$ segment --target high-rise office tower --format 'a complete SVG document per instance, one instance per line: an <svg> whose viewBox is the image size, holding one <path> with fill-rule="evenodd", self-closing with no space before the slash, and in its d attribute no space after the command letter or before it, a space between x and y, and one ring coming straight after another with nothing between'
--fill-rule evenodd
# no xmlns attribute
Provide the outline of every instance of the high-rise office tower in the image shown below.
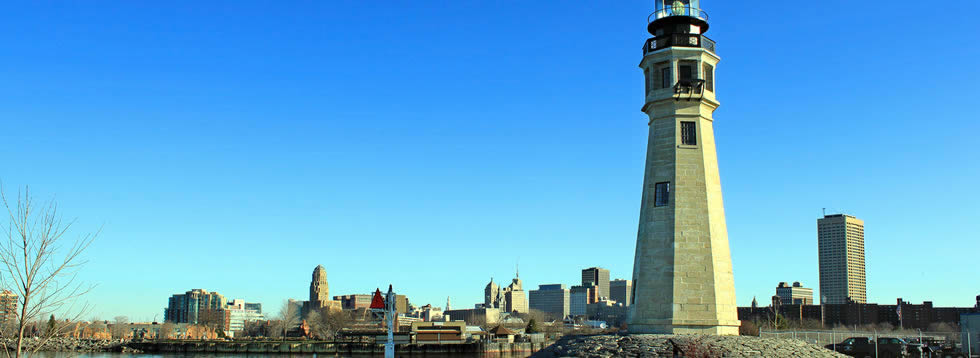
<svg viewBox="0 0 980 358"><path fill-rule="evenodd" d="M548 284L546 285L539 285L539 290L531 290L529 293L529 309L539 311L550 314L553 319L560 319L564 318L569 314L570 308L570 293L564 284Z"/></svg>
<svg viewBox="0 0 980 358"><path fill-rule="evenodd" d="M572 286L569 291L570 304L569 309L569 314L575 316L581 316L586 315L588 305L598 302L599 294L599 287L591 282L587 284L579 286Z"/></svg>
<svg viewBox="0 0 980 358"><path fill-rule="evenodd" d="M864 222L853 216L841 214L827 215L817 220L818 236L819 280L819 292L824 304L842 304L851 301L859 303L866 303L867 290L866 286L865 265Z"/></svg>
<svg viewBox="0 0 980 358"><path fill-rule="evenodd" d="M595 285L599 290L597 299L600 297L610 297L609 285L610 273L608 269L597 267L592 267L582 270L582 286L587 286L591 284Z"/></svg>
<svg viewBox="0 0 980 358"><path fill-rule="evenodd" d="M656 11L649 16L648 32L653 36L644 43L640 68L644 71L646 88L642 110L648 117L648 139L644 180L633 274L633 303L629 306L628 327L634 333L686 333L737 335L740 324L736 311L734 282L713 126L713 113L719 105L716 94L715 68L720 60L714 42L704 35L709 28L708 15L700 6L700 0L655 0Z"/></svg>
<svg viewBox="0 0 980 358"><path fill-rule="evenodd" d="M632 286L632 282L628 280L617 279L610 282L610 294L608 298L618 303L622 303L623 305L627 306L631 305L630 294Z"/></svg>

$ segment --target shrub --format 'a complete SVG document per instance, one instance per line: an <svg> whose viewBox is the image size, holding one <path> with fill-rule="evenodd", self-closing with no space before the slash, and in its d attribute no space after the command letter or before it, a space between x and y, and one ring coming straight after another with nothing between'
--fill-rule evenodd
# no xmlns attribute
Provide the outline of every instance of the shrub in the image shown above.
<svg viewBox="0 0 980 358"><path fill-rule="evenodd" d="M739 329L739 334L742 336L759 336L759 328L757 324L753 321L743 320Z"/></svg>

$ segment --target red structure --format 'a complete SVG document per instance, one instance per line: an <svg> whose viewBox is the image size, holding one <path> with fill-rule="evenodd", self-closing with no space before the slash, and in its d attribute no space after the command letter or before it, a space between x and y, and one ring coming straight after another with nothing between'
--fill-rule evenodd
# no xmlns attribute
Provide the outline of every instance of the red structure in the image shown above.
<svg viewBox="0 0 980 358"><path fill-rule="evenodd" d="M376 289L376 291L372 300L370 307L372 309L385 309L385 304L384 299L380 291L380 289Z"/></svg>

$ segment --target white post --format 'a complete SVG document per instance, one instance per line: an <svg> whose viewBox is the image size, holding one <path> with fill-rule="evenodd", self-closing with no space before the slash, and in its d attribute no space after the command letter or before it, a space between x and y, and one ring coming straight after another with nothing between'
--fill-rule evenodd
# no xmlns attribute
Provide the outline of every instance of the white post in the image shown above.
<svg viewBox="0 0 980 358"><path fill-rule="evenodd" d="M971 341L969 326L968 325L966 329L967 343L967 352L969 357L972 357L972 353L973 353Z"/></svg>
<svg viewBox="0 0 980 358"><path fill-rule="evenodd" d="M875 358L878 358L878 343L877 339L878 339L877 331L878 330L874 329L874 340L873 338L875 349Z"/></svg>
<svg viewBox="0 0 980 358"><path fill-rule="evenodd" d="M387 341L385 347L385 358L394 358L394 344L393 340L394 322L396 311L396 297L390 285L389 290L386 296L386 303L385 316L388 328L387 337Z"/></svg>
<svg viewBox="0 0 980 358"><path fill-rule="evenodd" d="M923 347L924 343L922 337L922 333L921 329L917 329L919 334L919 355L921 356L923 352Z"/></svg>

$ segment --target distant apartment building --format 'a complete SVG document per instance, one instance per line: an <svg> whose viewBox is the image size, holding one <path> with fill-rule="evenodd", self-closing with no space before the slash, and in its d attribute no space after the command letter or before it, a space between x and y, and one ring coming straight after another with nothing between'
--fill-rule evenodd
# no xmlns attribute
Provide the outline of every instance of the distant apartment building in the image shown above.
<svg viewBox="0 0 980 358"><path fill-rule="evenodd" d="M629 280L618 279L610 282L610 290L609 299L610 299L618 303L622 303L625 306L629 306L631 303L631 298L632 282L633 281Z"/></svg>
<svg viewBox="0 0 980 358"><path fill-rule="evenodd" d="M261 303L250 303L246 302L245 304L244 302L244 309L247 310L251 310L261 314L262 312L262 307Z"/></svg>
<svg viewBox="0 0 980 358"><path fill-rule="evenodd" d="M776 296L779 297L781 304L811 305L814 304L813 297L813 288L804 288L800 282L794 282L791 286L785 282L780 282L776 289Z"/></svg>
<svg viewBox="0 0 980 358"><path fill-rule="evenodd" d="M564 284L548 284L546 285L539 285L539 290L533 290L529 292L529 309L535 310L550 314L555 318L560 319L568 315L570 310L570 291L566 288Z"/></svg>
<svg viewBox="0 0 980 358"><path fill-rule="evenodd" d="M410 313L411 305L407 296L403 295L395 295L395 308L397 313L405 314Z"/></svg>
<svg viewBox="0 0 980 358"><path fill-rule="evenodd" d="M586 285L579 285L571 287L570 292L570 305L569 314L573 316L582 316L586 315L586 311L587 305L598 302L599 296L600 288L591 282Z"/></svg>
<svg viewBox="0 0 980 358"><path fill-rule="evenodd" d="M225 297L216 292L211 292L201 289L193 289L182 294L176 294L171 296L168 301L168 306L165 310L164 315L165 322L198 324L214 320L219 320L223 318L222 311L227 303Z"/></svg>
<svg viewBox="0 0 980 358"><path fill-rule="evenodd" d="M496 308L477 308L473 309L450 310L443 312L444 317L448 317L450 321L465 321L471 325L496 325L499 321L501 310Z"/></svg>
<svg viewBox="0 0 980 358"><path fill-rule="evenodd" d="M249 309L249 307L255 308L257 304L250 304L241 299L236 299L227 304L223 310L224 326L225 333L229 336L234 337L236 332L244 331L246 322L265 320L264 316L261 312L261 304L258 305L259 310Z"/></svg>
<svg viewBox="0 0 980 358"><path fill-rule="evenodd" d="M962 314L974 312L973 307L934 307L932 301L926 301L921 304L914 304L907 302L901 301L897 304L869 304L857 303L816 305L784 304L780 303L777 307L738 307L738 316L740 320L747 321L771 319L773 309L777 310L779 314L792 321L802 322L804 320L822 321L828 326L849 326L872 325L887 323L895 327L902 327L906 329L919 329L925 331L937 323L957 324Z"/></svg>
<svg viewBox="0 0 980 358"><path fill-rule="evenodd" d="M374 294L349 294L351 295L334 296L332 300L338 303L336 307L347 310L369 309ZM410 312L410 303L406 295L396 295L396 313L409 314Z"/></svg>
<svg viewBox="0 0 980 358"><path fill-rule="evenodd" d="M849 302L866 303L867 290L866 286L864 228L864 222L853 216L841 214L827 215L817 220L818 234L819 278L820 294L826 304L843 304Z"/></svg>
<svg viewBox="0 0 980 358"><path fill-rule="evenodd" d="M441 308L430 305L432 304L428 304L421 307L415 307L412 311L408 316L418 318L422 320L427 322L434 321L441 321L443 316L443 312Z"/></svg>
<svg viewBox="0 0 980 358"><path fill-rule="evenodd" d="M341 307L345 310L350 310L365 309L369 308L373 297L373 295L369 294L350 294L352 295L334 296L333 300L341 302Z"/></svg>
<svg viewBox="0 0 980 358"><path fill-rule="evenodd" d="M9 290L3 290L0 294L0 322L14 321L18 316L17 312L18 304L18 295Z"/></svg>
<svg viewBox="0 0 980 358"><path fill-rule="evenodd" d="M598 297L610 297L610 273L608 269L597 267L593 267L582 270L582 286L587 286L591 283L599 288Z"/></svg>

